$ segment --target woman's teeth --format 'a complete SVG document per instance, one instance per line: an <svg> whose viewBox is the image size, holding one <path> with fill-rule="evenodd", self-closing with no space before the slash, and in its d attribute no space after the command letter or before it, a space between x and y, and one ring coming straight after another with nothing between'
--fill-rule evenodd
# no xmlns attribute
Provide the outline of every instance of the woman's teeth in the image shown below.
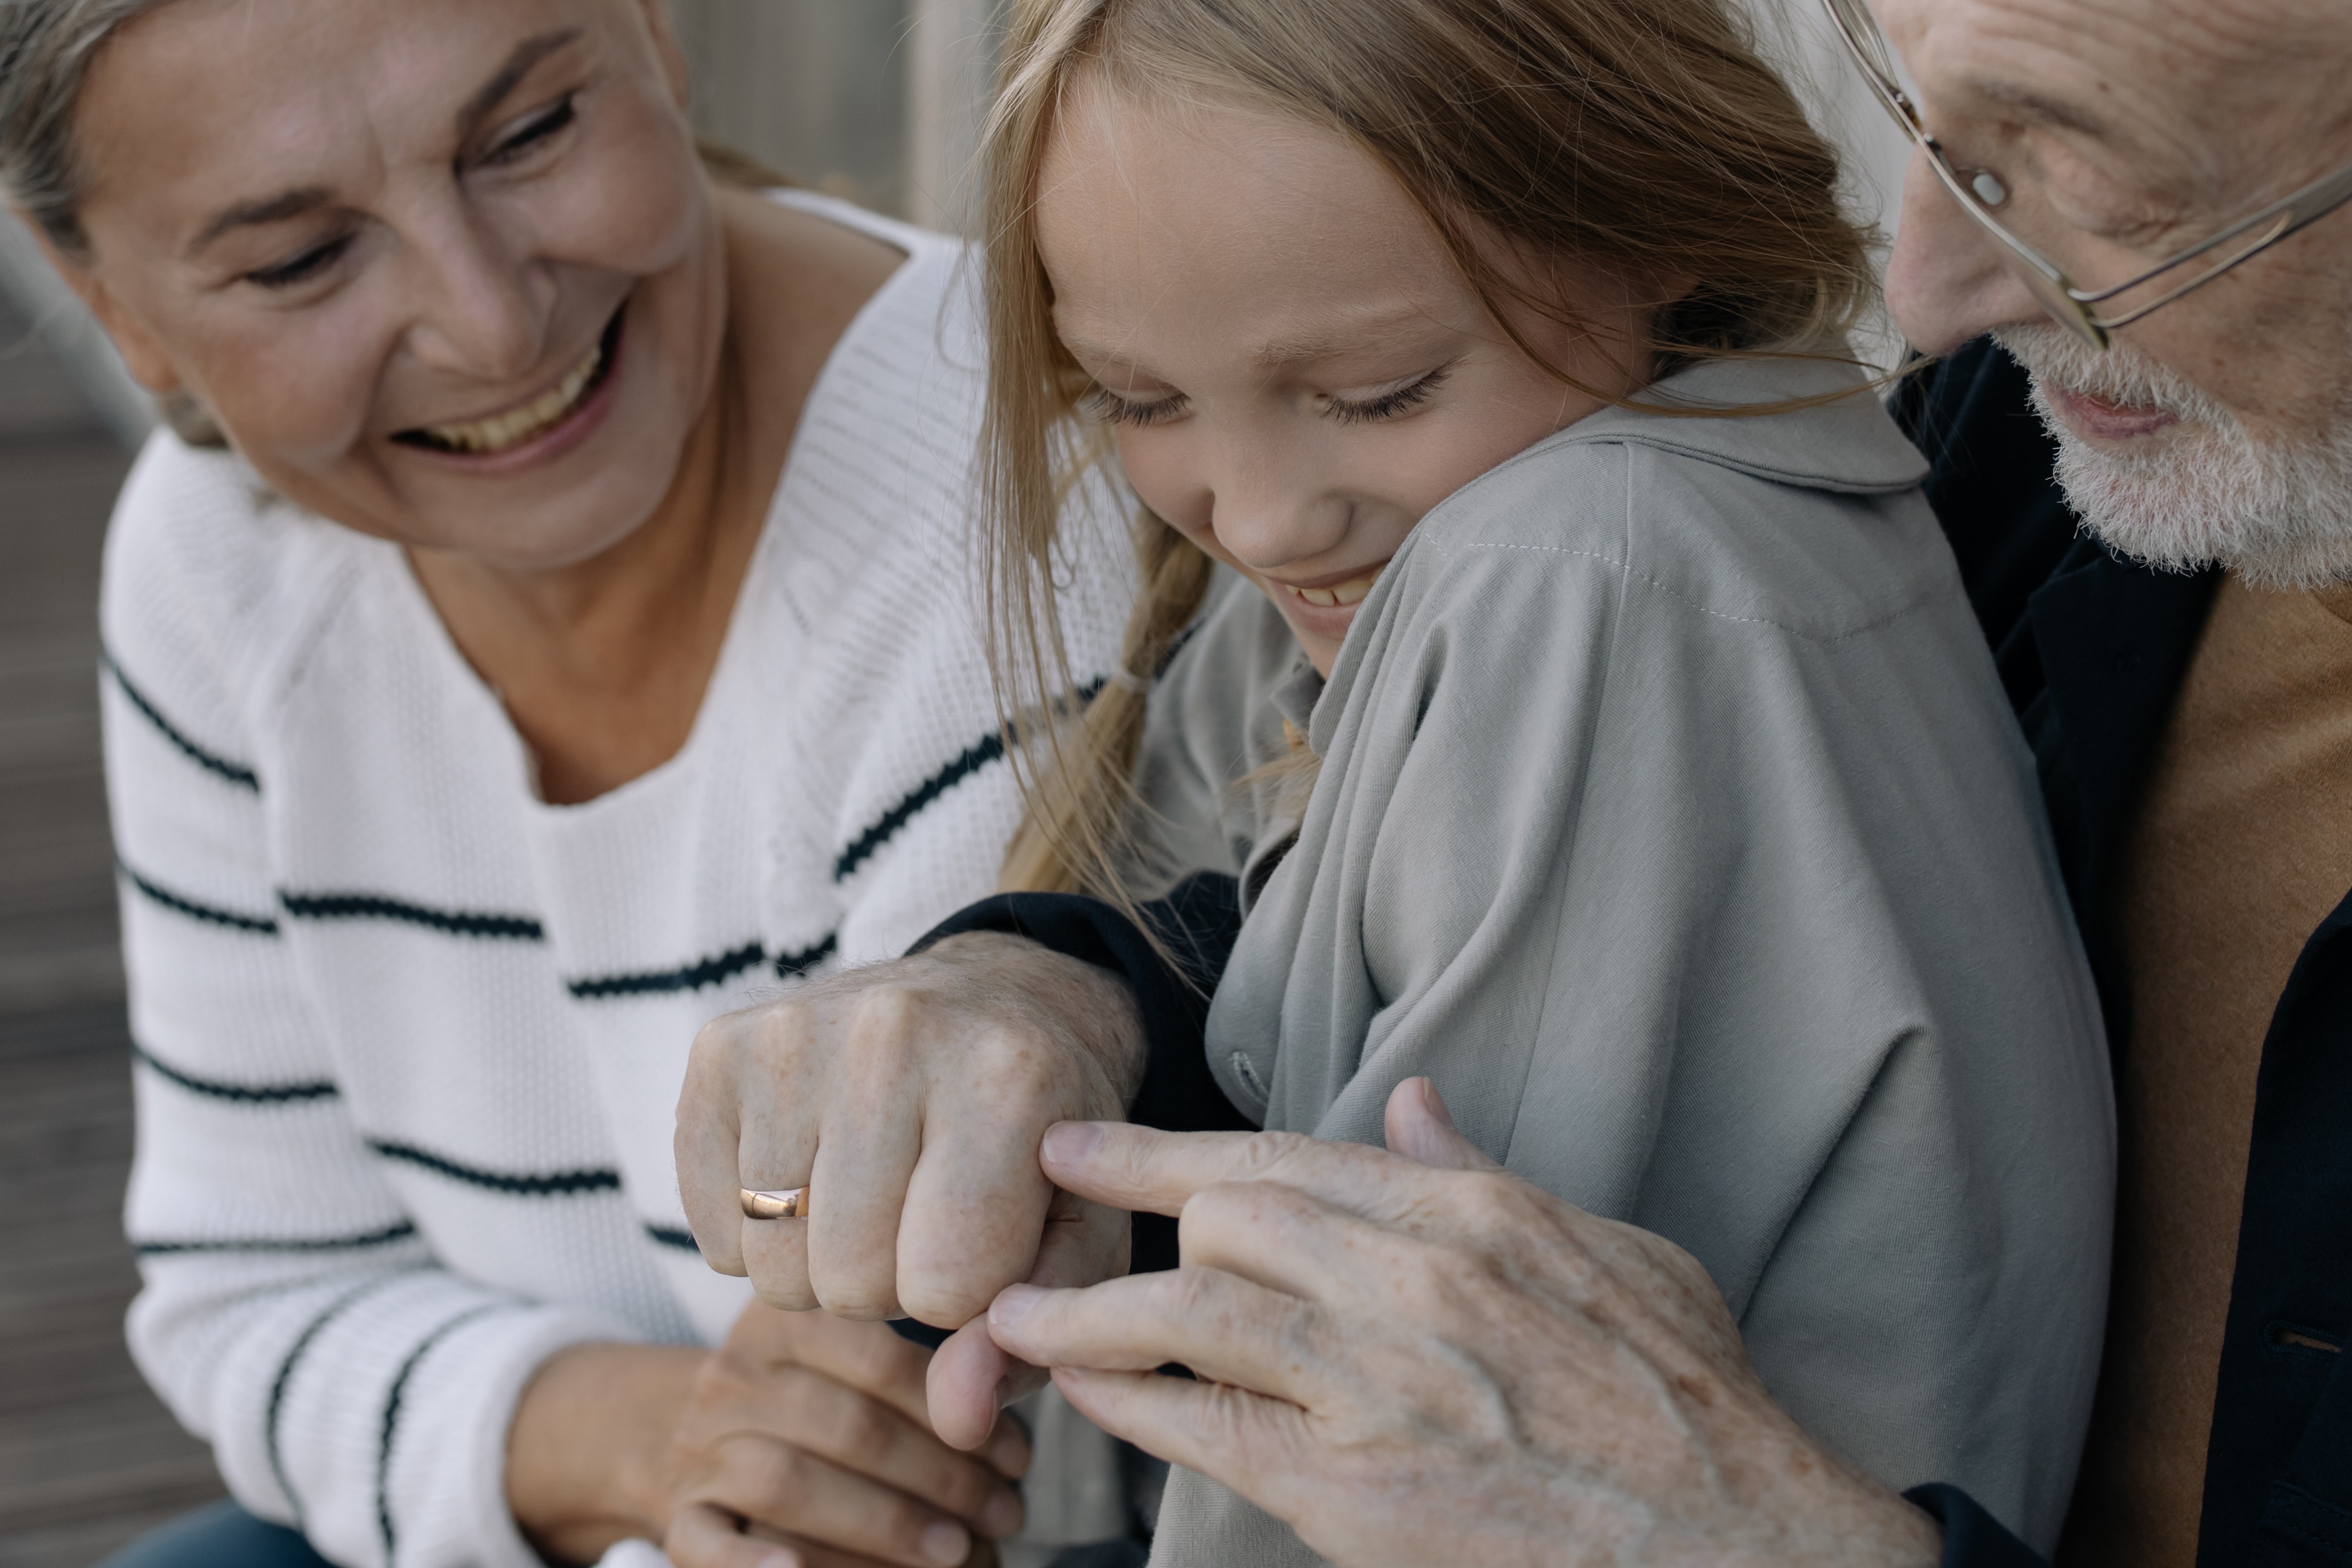
<svg viewBox="0 0 2352 1568"><path fill-rule="evenodd" d="M604 351L601 340L582 362L554 388L528 405L490 419L424 427L421 433L429 444L449 450L478 455L490 455L510 450L544 434L568 415L595 378L603 364Z"/></svg>
<svg viewBox="0 0 2352 1568"><path fill-rule="evenodd" d="M1308 589L1286 586L1288 591L1308 605L1322 608L1353 606L1364 599L1377 580L1378 572L1325 589Z"/></svg>

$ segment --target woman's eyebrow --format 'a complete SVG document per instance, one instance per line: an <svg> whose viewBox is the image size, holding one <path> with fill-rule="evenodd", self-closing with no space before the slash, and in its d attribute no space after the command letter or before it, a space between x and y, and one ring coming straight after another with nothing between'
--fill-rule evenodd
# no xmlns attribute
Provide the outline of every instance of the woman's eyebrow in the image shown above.
<svg viewBox="0 0 2352 1568"><path fill-rule="evenodd" d="M470 99L457 116L456 128L460 140L471 135L541 59L580 39L583 31L575 27L535 36L520 43L497 72Z"/></svg>
<svg viewBox="0 0 2352 1568"><path fill-rule="evenodd" d="M307 187L291 190L264 200L235 205L216 214L184 251L185 256L193 256L235 228L278 224L330 204L332 193L323 187Z"/></svg>
<svg viewBox="0 0 2352 1568"><path fill-rule="evenodd" d="M520 43L497 72L474 93L456 117L458 138L469 136L540 62L582 37L582 29L571 28L535 36ZM183 253L191 258L232 230L288 221L331 203L333 193L322 186L297 188L263 200L239 204L217 213Z"/></svg>

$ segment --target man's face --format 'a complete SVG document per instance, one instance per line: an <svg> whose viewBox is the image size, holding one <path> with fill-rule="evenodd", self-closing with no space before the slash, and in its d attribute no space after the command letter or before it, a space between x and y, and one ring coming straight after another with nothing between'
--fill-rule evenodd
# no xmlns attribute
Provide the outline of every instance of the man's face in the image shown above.
<svg viewBox="0 0 2352 1568"><path fill-rule="evenodd" d="M2181 567L2220 560L2261 581L2308 585L2352 577L2352 208L2344 209L2120 333L2103 355L2049 321L2003 263L2003 255L1915 158L1887 289L1895 317L1916 348L1939 353L1991 330L2034 372L2038 400L2062 445L2062 476L2077 508L2109 542L2142 559ZM1994 171L2011 193L2001 216L2087 290L2119 285L2352 159L2352 6L2342 0L1874 0L1888 36L1916 81L1924 119L1960 167Z"/></svg>

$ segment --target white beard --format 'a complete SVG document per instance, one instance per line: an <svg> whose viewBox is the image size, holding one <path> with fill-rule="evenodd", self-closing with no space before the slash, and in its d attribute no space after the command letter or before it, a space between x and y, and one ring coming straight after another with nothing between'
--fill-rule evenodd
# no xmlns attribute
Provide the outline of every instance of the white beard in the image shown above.
<svg viewBox="0 0 2352 1568"><path fill-rule="evenodd" d="M2151 567L2187 571L2221 564L2258 587L2314 590L2352 580L2352 390L2311 443L2287 446L2256 441L2230 409L2126 344L2095 351L2053 323L1996 331L1996 340L2032 374L2036 406L2060 448L2057 475L2070 502L2089 529L2116 551ZM2046 389L2051 382L2118 405L2160 408L2179 419L2137 455L2094 446L2076 435L2056 411Z"/></svg>

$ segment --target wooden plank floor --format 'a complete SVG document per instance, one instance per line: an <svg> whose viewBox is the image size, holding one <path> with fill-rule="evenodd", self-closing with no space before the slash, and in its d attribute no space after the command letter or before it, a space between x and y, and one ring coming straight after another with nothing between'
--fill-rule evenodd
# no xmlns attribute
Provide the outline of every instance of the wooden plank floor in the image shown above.
<svg viewBox="0 0 2352 1568"><path fill-rule="evenodd" d="M105 519L128 459L84 403L37 333L0 298L0 1568L85 1568L146 1527L221 1493L208 1451L182 1430L139 1378L124 1347L121 1318L137 1282L120 1214L131 1140L130 1071L96 708L96 591Z"/></svg>

